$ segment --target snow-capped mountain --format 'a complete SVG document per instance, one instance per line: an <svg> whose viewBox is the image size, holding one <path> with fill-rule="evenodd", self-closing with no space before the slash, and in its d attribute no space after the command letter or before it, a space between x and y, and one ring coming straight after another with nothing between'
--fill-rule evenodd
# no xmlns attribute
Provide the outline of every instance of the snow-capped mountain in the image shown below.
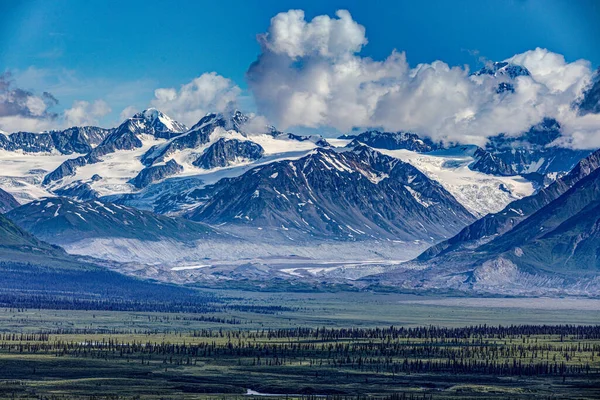
<svg viewBox="0 0 600 400"><path fill-rule="evenodd" d="M497 86L496 93L501 94L505 93L510 94L515 93L515 81L518 77L525 76L530 76L530 72L525 67L504 61L502 62L495 62L487 65L478 71L476 71L473 75L477 77L481 77L492 76L500 81Z"/></svg>
<svg viewBox="0 0 600 400"><path fill-rule="evenodd" d="M479 217L491 213L499 211L512 201L532 194L535 189L534 184L526 178L519 176L496 176L477 171L473 171L470 167L478 160L474 157L478 147L472 146L458 146L427 153L418 153L406 150L392 150L378 149L383 153L409 163L418 169L431 179L438 182L474 215Z"/></svg>
<svg viewBox="0 0 600 400"><path fill-rule="evenodd" d="M473 220L473 216L440 185L430 179L413 166L362 145L350 150L318 149L297 160L275 162L252 169L239 177L222 180L207 190L207 201L189 212L188 218L219 225L228 224L276 229L294 237L300 235L357 239L393 238L404 241L417 240L433 241L451 235L467 221Z"/></svg>
<svg viewBox="0 0 600 400"><path fill-rule="evenodd" d="M119 151L134 150L143 148L147 142L155 141L158 139L168 139L181 134L186 130L185 126L171 119L165 115L154 109L148 109L128 119L110 133L100 144L85 155L72 159L66 161L45 177L43 183L47 185L60 180L66 177L75 175L77 169L84 166L103 162L106 156Z"/></svg>
<svg viewBox="0 0 600 400"><path fill-rule="evenodd" d="M119 203L162 212L182 212L201 204L204 188L224 178L240 176L251 168L280 160L298 159L314 149L331 147L331 143L319 136L302 136L278 131L273 127L260 134L245 131L248 117L238 111L228 114L209 114L184 133L185 127L156 110L150 109L135 115L116 128L96 147L84 155L72 158L45 155L34 160L41 168L27 170L15 159L14 166L19 168L4 182L0 176L0 182L22 202L54 195L69 196L79 200L103 198ZM531 193L537 185L507 171L499 172L490 167L479 167L490 158L469 152L461 154L413 133L368 131L351 138L330 140L336 146L355 146L361 143L386 151L397 152L389 155L411 163L432 179L437 181L474 215L479 216L502 209L509 202ZM468 163L484 173L471 173L463 169ZM9 152L10 158L21 156L14 152Z"/></svg>
<svg viewBox="0 0 600 400"><path fill-rule="evenodd" d="M262 272L292 279L310 277L313 273L296 266L287 268L291 255L305 257L308 264L341 259L344 264L330 269L322 278L355 279L388 269L386 262L398 263L414 257L431 245L451 237L477 218L503 210L514 201L530 195L542 188L543 172L566 169L570 159L551 145L560 133L560 126L547 121L517 137L497 136L486 147L442 145L413 133L368 131L358 135L332 139L281 132L271 126L259 133L251 131L250 117L237 111L230 114L209 114L189 129L156 110L146 110L125 121L84 155L66 155L57 151L38 153L0 150L0 156L5 166L0 172L0 184L24 205L10 212L13 219L51 243L61 243L69 252L117 261L153 264L140 270L127 270L139 276L156 278L161 275L180 282L182 275L169 270L179 264L211 263L215 277L244 275L238 261L252 258ZM185 283L204 278L203 272L186 272ZM197 233L198 226L211 230ZM519 153L525 142L527 152Z"/></svg>
<svg viewBox="0 0 600 400"><path fill-rule="evenodd" d="M449 289L518 295L560 294L581 295L597 294L600 289L600 280L598 272L600 265L599 227L600 187L600 150L583 161L563 180L558 181L545 191L511 204L506 212L486 217L471 225L449 241L430 250L416 260L399 266L392 271L366 279L372 283L427 289Z"/></svg>
<svg viewBox="0 0 600 400"><path fill-rule="evenodd" d="M23 132L16 132L9 135L0 132L0 149L8 151L13 151L20 150L27 153L54 153L69 155L75 153L86 154L99 144L111 133L112 129L105 129L97 127L87 126L85 127L74 127L61 131L52 131L39 133Z"/></svg>
<svg viewBox="0 0 600 400"><path fill-rule="evenodd" d="M188 128L183 124L172 119L166 115L154 108L149 108L133 116L132 119L136 119L143 120L147 127L146 129L150 131L153 136L160 138L169 139L188 130Z"/></svg>
<svg viewBox="0 0 600 400"><path fill-rule="evenodd" d="M534 126L527 131L518 136L507 136L502 134L490 138L485 148L478 152L478 162L472 165L472 169L490 174L507 176L521 174L536 173L543 174L568 172L580 160L590 154L592 150L575 150L561 147L553 146L553 142L561 136L560 125L555 119L545 119L540 123Z"/></svg>
<svg viewBox="0 0 600 400"><path fill-rule="evenodd" d="M483 241L488 241L511 230L522 221L563 194L578 182L600 167L600 151L596 151L581 161L566 175L558 179L547 187L541 189L534 194L511 203L499 212L487 215L465 228L455 236L430 248L419 257L420 260L428 260L434 257L454 251L477 246Z"/></svg>
<svg viewBox="0 0 600 400"><path fill-rule="evenodd" d="M142 163L147 166L151 166L156 163L164 162L165 158L176 152L188 149L196 149L209 142L211 134L218 128L224 129L228 126L233 127L233 118L229 119L220 114L210 114L204 117L189 130L185 134L163 143L154 146L147 151L141 158Z"/></svg>
<svg viewBox="0 0 600 400"><path fill-rule="evenodd" d="M397 150L402 149L409 150L421 153L428 152L442 148L441 144L437 144L427 138L421 138L416 134L408 132L384 132L370 130L355 136L349 136L345 135L340 137L340 139L351 138L354 140L348 145L353 147L358 143L362 143L375 148L391 150Z"/></svg>

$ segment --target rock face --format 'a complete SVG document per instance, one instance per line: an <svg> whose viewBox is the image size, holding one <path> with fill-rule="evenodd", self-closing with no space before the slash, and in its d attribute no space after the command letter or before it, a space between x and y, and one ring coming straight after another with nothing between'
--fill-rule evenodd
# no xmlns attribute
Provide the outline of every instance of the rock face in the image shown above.
<svg viewBox="0 0 600 400"><path fill-rule="evenodd" d="M259 159L263 156L264 152L263 148L259 145L250 141L243 141L235 139L228 140L221 138L210 146L204 153L193 162L194 166L206 169L210 169L218 167L225 167L237 162L247 161L251 161Z"/></svg>
<svg viewBox="0 0 600 400"><path fill-rule="evenodd" d="M441 145L433 142L430 139L426 138L421 139L418 135L408 132L391 132L367 131L355 137L353 141L349 145L349 147L353 147L360 143L362 143L374 148L393 150L404 149L419 152L429 152L441 148Z"/></svg>
<svg viewBox="0 0 600 400"><path fill-rule="evenodd" d="M57 181L67 176L71 176L75 174L77 168L91 163L98 162L98 160L93 158L89 156L82 156L64 161L62 164L53 171L49 173L44 177L43 184L47 185L55 181Z"/></svg>
<svg viewBox="0 0 600 400"><path fill-rule="evenodd" d="M113 130L94 127L74 127L61 131L53 131L41 133L19 132L13 133L9 135L0 134L0 148L9 151L14 151L19 150L32 153L41 153L58 152L65 155L76 153L84 154L89 152L107 137Z"/></svg>
<svg viewBox="0 0 600 400"><path fill-rule="evenodd" d="M18 207L20 205L18 201L9 193L1 189L0 190L0 214L2 214L6 213L14 208Z"/></svg>
<svg viewBox="0 0 600 400"><path fill-rule="evenodd" d="M94 164L102 161L102 157L120 150L132 150L143 146L142 139L143 135L148 135L158 138L171 138L180 135L186 130L185 126L171 119L167 116L155 109L148 109L129 118L116 128L96 147L83 156L67 160L44 178L43 184L46 185L59 180L67 176L75 175L76 169L79 167L90 164Z"/></svg>
<svg viewBox="0 0 600 400"><path fill-rule="evenodd" d="M79 241L88 238L129 238L144 241L172 240L181 241L191 241L201 239L212 233L212 229L202 224L179 218L173 218L162 216L128 207L97 201L81 202L59 197L46 199L29 203L11 211L7 216L22 228L32 233L37 237L54 244L64 244Z"/></svg>
<svg viewBox="0 0 600 400"><path fill-rule="evenodd" d="M183 167L174 160L167 161L167 163L144 168L137 176L130 181L136 188L140 189L145 187L152 183L156 182L170 176L174 175L183 171Z"/></svg>
<svg viewBox="0 0 600 400"><path fill-rule="evenodd" d="M477 171L492 175L503 176L512 176L517 174L510 165L506 164L503 160L497 157L490 152L480 148L478 148L473 156L478 159L476 162L469 166L471 170Z"/></svg>
<svg viewBox="0 0 600 400"><path fill-rule="evenodd" d="M414 167L397 159L386 156L366 146L358 146L352 150L340 151L319 148L311 154L298 160L276 162L255 168L236 178L222 180L206 190L206 202L189 213L188 217L194 220L216 224L248 225L276 229L289 233L293 232L310 237L335 237L348 240L354 240L392 237L399 240L434 240L452 235L474 217L440 185L432 181Z"/></svg>
<svg viewBox="0 0 600 400"><path fill-rule="evenodd" d="M511 230L521 222L541 209L562 195L581 180L589 175L600 167L600 149L579 162L570 172L547 187L543 188L533 195L513 202L500 212L487 215L461 230L457 235L430 248L418 258L422 261L429 260L437 256L458 250L472 247L483 240L490 240Z"/></svg>

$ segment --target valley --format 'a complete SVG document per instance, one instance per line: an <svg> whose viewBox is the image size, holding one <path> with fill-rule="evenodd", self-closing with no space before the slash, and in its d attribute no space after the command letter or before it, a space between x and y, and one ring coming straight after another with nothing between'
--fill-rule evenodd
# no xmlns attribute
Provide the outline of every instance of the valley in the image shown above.
<svg viewBox="0 0 600 400"><path fill-rule="evenodd" d="M593 399L598 393L597 377L600 372L597 327L589 327L600 319L598 300L574 299L565 303L559 300L489 299L457 300L441 297L425 300L413 295L355 293L273 293L211 290L216 302L221 298L231 305L254 305L256 309L181 313L132 311L39 310L24 308L0 308L0 362L4 367L0 372L0 398L50 396L59 399L73 399L85 394L101 398L167 397L176 399L260 396L260 392L274 398L305 398L315 396L355 398L359 395L383 398L467 399L492 398L546 398L552 394L566 398ZM457 372L443 360L455 356L466 363ZM557 320L581 327L551 326Z"/></svg>

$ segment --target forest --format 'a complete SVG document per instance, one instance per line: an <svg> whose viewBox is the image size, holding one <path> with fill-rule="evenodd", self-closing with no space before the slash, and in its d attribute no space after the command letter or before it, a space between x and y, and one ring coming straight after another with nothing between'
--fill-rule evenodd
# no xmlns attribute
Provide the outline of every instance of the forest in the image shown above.
<svg viewBox="0 0 600 400"><path fill-rule="evenodd" d="M229 313L157 313L149 312L32 310L24 308L0 308L0 398L103 399L156 398L182 399L247 397L358 399L427 399L560 398L595 399L600 395L600 325L474 325L462 327L426 326L348 327L289 326L274 328L260 327L267 318L283 318L283 311L264 314L248 310Z"/></svg>

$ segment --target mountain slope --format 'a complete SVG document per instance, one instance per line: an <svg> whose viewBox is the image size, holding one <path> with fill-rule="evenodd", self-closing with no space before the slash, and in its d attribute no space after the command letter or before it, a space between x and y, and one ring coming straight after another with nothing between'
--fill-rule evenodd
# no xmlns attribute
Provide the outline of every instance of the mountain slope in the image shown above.
<svg viewBox="0 0 600 400"><path fill-rule="evenodd" d="M202 294L192 290L140 280L114 272L96 263L82 261L66 253L60 248L41 241L0 214L0 274L1 278L0 293L5 301L10 301L13 305L24 304L42 308L66 303L68 308L76 307L79 302L91 302L85 307L102 309L120 306L124 309L135 309L145 305L149 307L171 306L178 307L182 305L202 307L204 300Z"/></svg>
<svg viewBox="0 0 600 400"><path fill-rule="evenodd" d="M31 234L19 227L9 219L2 215L0 215L0 248L3 250L10 250L27 252L31 251L36 253L50 255L48 256L65 254L61 249L43 242L39 240Z"/></svg>
<svg viewBox="0 0 600 400"><path fill-rule="evenodd" d="M217 224L250 225L257 227L267 227L285 232L290 230L311 236L353 239L391 238L403 240L435 240L450 235L473 218L443 187L429 179L413 166L364 146L359 146L352 150L342 151L319 149L298 160L276 162L255 168L236 178L222 180L209 189L206 202L189 213L188 217L194 220Z"/></svg>
<svg viewBox="0 0 600 400"><path fill-rule="evenodd" d="M9 193L0 188L0 214L3 214L19 206L20 205L18 201Z"/></svg>
<svg viewBox="0 0 600 400"><path fill-rule="evenodd" d="M502 235L477 249L478 252L499 256L504 254L516 264L523 267L529 267L554 272L577 271L590 269L600 271L600 240L598 242L600 214L596 213L600 210L600 168L597 168L588 175L581 179L559 197L543 207L519 224L507 234Z"/></svg>
<svg viewBox="0 0 600 400"><path fill-rule="evenodd" d="M254 161L260 159L264 154L264 149L259 145L250 141L242 141L235 139L226 140L221 138L204 151L204 153L193 162L193 165L207 170L219 167L226 167L241 161Z"/></svg>
<svg viewBox="0 0 600 400"><path fill-rule="evenodd" d="M164 162L166 157L176 152L186 149L193 149L198 148L210 141L210 136L217 128L226 129L232 129L239 132L241 113L237 113L230 117L227 117L222 114L216 114L212 113L205 116L188 131L184 134L174 138L163 144L154 146L145 153L141 159L142 163L147 166L151 166L157 163Z"/></svg>
<svg viewBox="0 0 600 400"><path fill-rule="evenodd" d="M466 227L453 237L432 247L423 253L418 259L424 261L445 253L478 245L481 240L485 241L509 231L529 216L556 199L583 178L600 167L600 151L597 151L579 162L569 173L547 187L543 188L533 195L513 202L497 213L487 215Z"/></svg>
<svg viewBox="0 0 600 400"><path fill-rule="evenodd" d="M532 194L535 190L532 182L520 176L495 176L472 170L470 166L477 160L474 156L478 148L474 146L458 146L427 153L417 153L406 150L378 150L385 154L397 158L414 166L431 179L439 183L449 192L472 214L479 217L502 210L506 205L513 201Z"/></svg>
<svg viewBox="0 0 600 400"><path fill-rule="evenodd" d="M182 241L192 241L205 238L214 231L205 225L179 218L166 217L128 207L98 201L80 202L58 197L40 200L29 203L13 210L7 215L18 225L42 239L55 244L63 244L76 242L91 238L105 237L137 239L143 241L158 241L164 239Z"/></svg>

